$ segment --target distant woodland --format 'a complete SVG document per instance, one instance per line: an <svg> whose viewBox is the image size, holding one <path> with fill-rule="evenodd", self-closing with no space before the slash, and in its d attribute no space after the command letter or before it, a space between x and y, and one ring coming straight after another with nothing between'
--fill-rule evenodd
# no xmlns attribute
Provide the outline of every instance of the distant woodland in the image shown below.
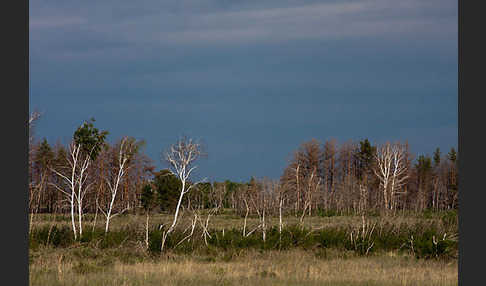
<svg viewBox="0 0 486 286"><path fill-rule="evenodd" d="M337 213L341 214L383 212L391 213L403 211L446 210L458 208L458 155L455 148L442 152L438 147L432 155L417 155L410 152L408 142L390 142L380 145L373 145L367 138L355 143L351 141L339 143L335 140L321 142L315 139L301 143L295 150L279 180L253 177L247 182L235 182L228 180L221 182L193 182L188 174L184 183L174 168L156 170L152 160L143 153L144 142L130 137L120 138L111 145L106 141L107 131L100 131L94 126L95 120L86 121L74 132L72 142L66 146L60 143L51 144L34 133L34 126L40 115L32 112L29 122L29 214L46 213L72 213L74 222L74 216L90 213L109 218L120 213L165 212L174 213L180 200L180 208L205 209L232 209L243 216L249 215L295 215L303 220L307 216ZM184 196L180 196L182 182L189 190ZM169 160L167 166L173 166Z"/></svg>

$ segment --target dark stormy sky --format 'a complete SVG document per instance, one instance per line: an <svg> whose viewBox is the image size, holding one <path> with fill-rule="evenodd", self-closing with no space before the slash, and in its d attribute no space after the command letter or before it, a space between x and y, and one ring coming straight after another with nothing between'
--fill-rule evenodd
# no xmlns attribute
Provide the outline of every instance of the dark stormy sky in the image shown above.
<svg viewBox="0 0 486 286"><path fill-rule="evenodd" d="M69 141L74 131L86 118L95 117L97 128L110 131L110 143L126 135L147 141L145 152L160 169L166 166L159 159L162 150L183 135L202 139L207 146L208 158L201 161L197 175L213 180L249 180L249 176L279 178L292 152L301 142L316 138L323 141L334 138L340 143L349 140L357 141L366 138L375 143L408 139L412 152L419 154L431 154L437 146L445 153L452 147L457 147L457 73L458 67L457 0L363 0L347 1L231 0L169 1L149 0L83 1L39 0L30 2L30 109L43 112L35 131L39 138L45 137L52 143Z"/></svg>

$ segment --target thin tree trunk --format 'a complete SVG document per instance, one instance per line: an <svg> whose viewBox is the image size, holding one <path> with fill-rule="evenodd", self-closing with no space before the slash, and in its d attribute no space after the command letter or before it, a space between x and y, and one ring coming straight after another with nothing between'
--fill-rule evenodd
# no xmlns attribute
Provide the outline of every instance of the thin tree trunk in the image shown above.
<svg viewBox="0 0 486 286"><path fill-rule="evenodd" d="M79 234L81 238L82 235L82 204L80 198L78 201L78 216L79 230Z"/></svg>
<svg viewBox="0 0 486 286"><path fill-rule="evenodd" d="M110 206L108 211L107 214L106 218L105 233L108 232L110 220L111 219L111 215L114 202L116 194L116 192L113 194L112 192L112 198L110 202Z"/></svg>
<svg viewBox="0 0 486 286"><path fill-rule="evenodd" d="M77 232L75 223L74 206L74 193L73 195L72 193L70 202L71 204L71 218L73 231L74 235L74 239L77 240Z"/></svg>
<svg viewBox="0 0 486 286"><path fill-rule="evenodd" d="M97 220L98 209L98 205L97 205L95 213L94 221L92 229L92 232L94 232L96 226Z"/></svg>
<svg viewBox="0 0 486 286"><path fill-rule="evenodd" d="M266 233L265 216L265 207L263 208L262 217L262 236L264 243L266 240Z"/></svg>
<svg viewBox="0 0 486 286"><path fill-rule="evenodd" d="M167 231L164 231L162 239L161 250L161 252L163 252L165 245L166 240L168 236L173 230L176 224L180 207L183 197L185 189L185 181L182 181L182 188L178 202L174 216L174 218L172 224Z"/></svg>
<svg viewBox="0 0 486 286"><path fill-rule="evenodd" d="M283 223L282 222L282 206L283 202L282 198L280 198L279 207L279 232L281 235Z"/></svg>
<svg viewBox="0 0 486 286"><path fill-rule="evenodd" d="M245 198L244 201L246 205L246 212L244 220L243 232L243 236L247 235L246 234L247 216L248 218L249 210L248 204Z"/></svg>
<svg viewBox="0 0 486 286"><path fill-rule="evenodd" d="M149 227L149 213L147 210L146 217L146 224L145 239L146 249L150 248L149 247L149 229L148 231Z"/></svg>

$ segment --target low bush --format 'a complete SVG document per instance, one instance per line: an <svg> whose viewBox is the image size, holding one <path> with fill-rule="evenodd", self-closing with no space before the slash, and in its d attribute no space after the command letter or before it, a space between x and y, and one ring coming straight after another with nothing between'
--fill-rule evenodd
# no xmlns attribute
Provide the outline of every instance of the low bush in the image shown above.
<svg viewBox="0 0 486 286"><path fill-rule="evenodd" d="M442 214L441 220L425 221L419 221L414 224L403 222L399 224L395 224L389 221L379 220L370 232L365 236L360 233L360 229L351 225L329 226L324 228L311 230L297 224L285 226L280 234L278 226L269 227L266 231L266 238L263 242L261 229L244 236L239 228L228 229L224 231L219 229L209 229L210 237L207 237L207 246L202 233L202 229L196 228L190 239L185 239L189 232L176 228L168 237L166 243L166 249L172 253L181 254L198 254L204 257L216 257L225 261L229 261L238 256L243 250L252 249L260 251L271 250L287 250L297 248L314 251L321 256L327 256L326 248L344 252L351 251L359 255L365 255L381 251L395 251L412 253L415 257L428 259L432 258L457 257L457 238L453 235L457 229L457 214L451 212ZM103 228L86 230L78 241L74 241L72 230L67 226L60 227L56 226L50 227L46 225L33 230L30 236L30 248L34 250L42 245L58 248L64 248L76 244L80 247L74 255L96 259L101 253L87 249L117 249L126 250L134 246L143 246L145 238L143 233L139 233L135 227L126 227L105 233ZM148 252L153 255L159 254L162 240L162 230L154 228L149 231L149 239ZM130 263L138 261L137 255L132 251L125 251L117 256L122 260ZM89 266L79 266L80 271ZM131 259L132 254L135 258Z"/></svg>

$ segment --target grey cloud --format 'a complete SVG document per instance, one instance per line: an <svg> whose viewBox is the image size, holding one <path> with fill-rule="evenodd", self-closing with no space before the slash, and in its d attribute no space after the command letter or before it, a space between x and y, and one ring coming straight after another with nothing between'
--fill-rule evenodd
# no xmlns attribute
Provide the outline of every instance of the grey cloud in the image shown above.
<svg viewBox="0 0 486 286"><path fill-rule="evenodd" d="M87 28L93 33L97 33L123 41L141 44L171 45L190 44L199 45L205 43L214 45L253 42L274 42L303 39L362 37L389 35L399 36L403 34L409 35L422 34L445 37L455 32L455 24L442 20L442 15L422 15L426 11L434 11L432 4L448 5L449 1L438 1L427 2L412 0L404 1L365 0L360 1L300 3L289 1L282 7L279 2L271 2L274 6L252 2L251 9L220 9L221 2L204 2L203 9L195 2L184 2L161 5L153 2L146 2L143 9L134 9L133 15L129 15L130 10L122 9L126 4L121 2L110 6L104 3L81 9L64 8L63 12L41 13L33 15L31 27L36 27L34 33L41 33L40 28L51 29L63 23L69 26L83 18ZM117 17L113 16L121 13L127 17ZM68 17L78 20L67 21ZM147 9L151 4L153 9ZM449 7L446 11L453 10Z"/></svg>
<svg viewBox="0 0 486 286"><path fill-rule="evenodd" d="M433 144L455 144L457 140L457 64L457 0L406 0L400 1L378 0L333 1L259 0L169 1L144 0L68 1L38 0L30 3L30 105L46 112L37 132L54 139L70 135L81 120L94 116L100 128L110 130L112 138L126 134L147 139L147 154L157 161L161 146L174 139L181 132L206 138L212 151L206 170L223 178L242 176L245 180L251 175L267 175L278 177L287 155L303 141L315 137L322 140L334 136L341 142L348 139L393 140L403 137L419 150L431 150ZM222 170L225 160L239 161L234 170Z"/></svg>

